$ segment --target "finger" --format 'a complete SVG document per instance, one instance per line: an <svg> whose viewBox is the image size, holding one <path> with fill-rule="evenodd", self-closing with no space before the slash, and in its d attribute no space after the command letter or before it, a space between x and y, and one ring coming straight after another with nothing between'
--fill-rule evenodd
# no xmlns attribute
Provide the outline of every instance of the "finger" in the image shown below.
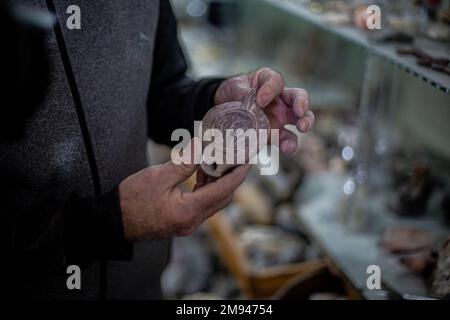
<svg viewBox="0 0 450 320"><path fill-rule="evenodd" d="M252 87L257 89L257 96L256 100L259 107L265 107L273 101L275 97L279 96L282 91L284 87L284 80L280 73L277 72L268 68L264 68L255 72L254 76L253 76L251 81Z"/></svg>
<svg viewBox="0 0 450 320"><path fill-rule="evenodd" d="M221 202L232 194L240 185L245 179L250 169L250 165L242 165L236 168L231 172L211 183L210 183L190 194L186 195L186 197L190 197L193 202L198 205L198 209L204 212Z"/></svg>
<svg viewBox="0 0 450 320"><path fill-rule="evenodd" d="M309 109L310 102L308 93L306 90L299 88L286 88L281 92L281 97L287 106L291 108L297 117L303 117Z"/></svg>
<svg viewBox="0 0 450 320"><path fill-rule="evenodd" d="M200 162L201 156L200 148L199 146L200 142L199 138L195 137L189 143L182 151L182 162L177 164L173 161L171 161L163 165L163 166L167 173L167 179L170 186L175 186L181 182L189 178L197 169Z"/></svg>
<svg viewBox="0 0 450 320"><path fill-rule="evenodd" d="M236 76L226 80L226 81L221 84L216 93L215 101L219 104L230 101L230 97L233 97L232 100L237 101L241 101L245 98L248 93L249 89L251 89L251 82L248 75L239 75L241 76Z"/></svg>
<svg viewBox="0 0 450 320"><path fill-rule="evenodd" d="M168 162L162 166L164 171L165 169L167 173L166 177L167 177L168 186L173 187L186 180L194 174L198 167L198 164L175 164L172 162Z"/></svg>
<svg viewBox="0 0 450 320"><path fill-rule="evenodd" d="M218 179L210 176L209 176L199 167L199 168L197 172L197 180L195 185L193 191L195 191L217 180Z"/></svg>
<svg viewBox="0 0 450 320"><path fill-rule="evenodd" d="M209 176L207 181L207 185L208 184L212 183L218 180L218 178L213 177Z"/></svg>
<svg viewBox="0 0 450 320"><path fill-rule="evenodd" d="M298 146L297 137L294 133L289 130L283 127L280 131L280 151L284 154L291 154L296 151Z"/></svg>
<svg viewBox="0 0 450 320"><path fill-rule="evenodd" d="M193 190L194 191L206 185L208 181L208 177L200 167L197 172L196 183Z"/></svg>
<svg viewBox="0 0 450 320"><path fill-rule="evenodd" d="M200 167L197 172L197 180L195 185L193 191L195 191L217 180L217 178L211 177L204 173L204 172Z"/></svg>
<svg viewBox="0 0 450 320"><path fill-rule="evenodd" d="M313 112L311 111L307 111L305 115L301 118L298 120L296 125L299 131L303 132L304 133L310 130L314 125L315 121L315 117Z"/></svg>

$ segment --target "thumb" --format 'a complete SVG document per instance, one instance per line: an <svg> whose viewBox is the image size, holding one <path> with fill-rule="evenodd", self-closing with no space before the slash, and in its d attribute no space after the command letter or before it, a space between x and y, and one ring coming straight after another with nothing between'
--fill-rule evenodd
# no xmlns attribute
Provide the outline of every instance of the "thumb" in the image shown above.
<svg viewBox="0 0 450 320"><path fill-rule="evenodd" d="M178 161L169 161L164 165L167 169L167 178L169 181L170 185L175 185L188 179L197 169L199 165L201 158L201 143L199 138L195 137L190 141L188 145L184 147L181 151L181 163Z"/></svg>

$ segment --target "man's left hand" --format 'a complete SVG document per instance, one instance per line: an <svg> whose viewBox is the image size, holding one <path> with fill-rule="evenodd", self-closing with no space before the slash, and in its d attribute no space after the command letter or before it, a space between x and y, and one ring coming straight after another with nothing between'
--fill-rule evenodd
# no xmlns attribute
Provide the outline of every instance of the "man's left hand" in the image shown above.
<svg viewBox="0 0 450 320"><path fill-rule="evenodd" d="M268 68L263 68L251 73L234 77L224 81L219 87L215 95L215 104L217 105L233 101L242 101L250 88L257 88L257 105L263 108L270 121L270 125L271 129L280 129L280 149L282 153L289 154L297 150L297 136L293 133L284 127L288 124L295 125L300 132L307 132L313 127L315 119L313 112L309 110L309 98L308 94L304 89L298 88L286 88L281 74Z"/></svg>

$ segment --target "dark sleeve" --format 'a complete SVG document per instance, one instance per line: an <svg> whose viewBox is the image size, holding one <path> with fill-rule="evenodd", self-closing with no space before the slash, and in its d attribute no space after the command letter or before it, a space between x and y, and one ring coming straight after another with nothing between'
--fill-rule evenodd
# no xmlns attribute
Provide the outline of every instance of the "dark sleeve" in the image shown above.
<svg viewBox="0 0 450 320"><path fill-rule="evenodd" d="M155 45L152 76L148 102L148 111L149 135L155 142L170 145L175 144L171 141L171 135L174 130L180 128L188 129L192 133L195 120L201 120L205 114L213 105L214 94L223 79L207 79L195 81L186 76L187 66L186 60L177 38L177 22L168 0L161 0L160 5L160 12Z"/></svg>
<svg viewBox="0 0 450 320"><path fill-rule="evenodd" d="M0 175L0 215L1 220L0 229L2 260L11 267L18 269L32 265L35 270L52 273L73 264L84 266L101 259L110 260L127 260L131 258L132 252L132 245L125 240L117 188L101 196L87 199L80 199L75 192L58 188L42 191L38 191L24 188L12 180Z"/></svg>

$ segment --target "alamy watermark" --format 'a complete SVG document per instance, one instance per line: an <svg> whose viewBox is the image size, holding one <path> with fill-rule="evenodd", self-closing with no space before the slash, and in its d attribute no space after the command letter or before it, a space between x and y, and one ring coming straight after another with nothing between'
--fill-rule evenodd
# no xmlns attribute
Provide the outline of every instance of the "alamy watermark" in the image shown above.
<svg viewBox="0 0 450 320"><path fill-rule="evenodd" d="M369 290L380 290L381 288L381 268L377 265L369 265L366 270L366 274L368 274L369 275L366 281L366 285Z"/></svg>
<svg viewBox="0 0 450 320"><path fill-rule="evenodd" d="M366 26L368 30L380 30L381 28L381 8L377 5L371 5L367 7L366 11L367 17L366 22Z"/></svg>
<svg viewBox="0 0 450 320"><path fill-rule="evenodd" d="M366 17L365 22L368 30L381 30L381 10L380 6L374 4L367 6L366 11ZM66 12L69 16L66 21L66 27L70 30L81 30L81 8L77 5L69 5L66 10Z"/></svg>
<svg viewBox="0 0 450 320"><path fill-rule="evenodd" d="M77 265L71 265L67 267L66 272L69 276L67 277L66 284L68 290L81 290L81 270L79 266Z"/></svg>
<svg viewBox="0 0 450 320"><path fill-rule="evenodd" d="M81 8L77 5L69 5L66 10L66 13L70 15L69 16L66 21L66 27L70 30L80 30L81 28Z"/></svg>
<svg viewBox="0 0 450 320"><path fill-rule="evenodd" d="M273 129L269 130L265 129L228 129L223 132L217 129L211 129L203 130L201 121L196 121L194 127L195 137L199 139L193 140L189 131L185 129L177 129L172 133L171 140L179 143L173 148L171 155L172 162L177 165L184 164L231 165L239 165L247 163L259 165L261 175L274 175L278 173L279 169L279 129ZM190 145L191 140L194 141L194 146ZM267 143L269 136L271 144Z"/></svg>

